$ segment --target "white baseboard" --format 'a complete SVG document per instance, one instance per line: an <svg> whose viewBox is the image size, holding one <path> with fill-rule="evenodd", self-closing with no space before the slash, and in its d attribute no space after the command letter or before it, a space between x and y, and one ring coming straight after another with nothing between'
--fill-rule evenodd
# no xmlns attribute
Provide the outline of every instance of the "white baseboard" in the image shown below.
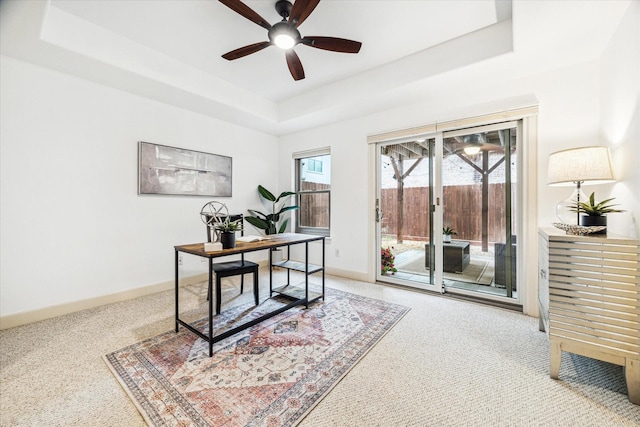
<svg viewBox="0 0 640 427"><path fill-rule="evenodd" d="M88 309L113 303L127 300L168 290L173 289L175 282L172 280L156 284L132 289L116 293L42 308L4 316L0 316L0 330L6 329L56 317ZM208 279L208 273L203 273L186 277L180 279L180 286L187 285L204 281Z"/></svg>
<svg viewBox="0 0 640 427"><path fill-rule="evenodd" d="M0 316L0 330L3 330L80 311L117 302L124 301L142 296L173 289L174 285L174 281L173 280L151 285L145 286L107 295L90 298L37 309L4 316ZM366 273L360 273L348 270L332 268L326 268L326 273L332 275L354 280L367 282L369 281ZM188 285L208 280L208 273L202 273L180 279L180 286ZM259 264L262 268L267 265L267 261L260 261Z"/></svg>
<svg viewBox="0 0 640 427"><path fill-rule="evenodd" d="M336 268L326 267L325 270L326 273L331 275L353 280L356 280L364 282L370 282L369 278L367 273L362 273Z"/></svg>

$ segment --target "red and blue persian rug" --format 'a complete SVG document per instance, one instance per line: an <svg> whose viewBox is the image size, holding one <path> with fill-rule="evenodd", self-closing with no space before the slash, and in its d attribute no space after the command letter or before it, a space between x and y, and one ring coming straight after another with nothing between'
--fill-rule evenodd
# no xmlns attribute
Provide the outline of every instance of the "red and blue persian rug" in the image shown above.
<svg viewBox="0 0 640 427"><path fill-rule="evenodd" d="M182 326L178 333L171 331L106 355L105 361L150 426L176 425L183 426L295 426L402 317L410 308L328 288L325 301L316 302L308 308L295 307L216 344L213 356L208 358L208 344ZM228 309L213 319L215 328L222 330L271 310L280 302L270 299L256 307L246 305ZM194 323L202 332L208 327L206 318Z"/></svg>

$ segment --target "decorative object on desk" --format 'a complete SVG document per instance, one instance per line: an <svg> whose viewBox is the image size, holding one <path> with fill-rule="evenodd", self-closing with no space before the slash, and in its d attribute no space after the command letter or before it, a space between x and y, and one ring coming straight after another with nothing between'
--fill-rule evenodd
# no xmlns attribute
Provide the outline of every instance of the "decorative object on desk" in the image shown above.
<svg viewBox="0 0 640 427"><path fill-rule="evenodd" d="M230 216L226 205L217 201L211 201L204 205L200 213L202 221L207 225L208 241L211 242L216 242L220 240L220 227L226 219Z"/></svg>
<svg viewBox="0 0 640 427"><path fill-rule="evenodd" d="M577 186L569 198L559 202L556 208L557 215L562 223L580 225L580 212L572 212L571 208L580 202L586 200L586 196L581 189L582 184L601 184L615 181L612 170L609 149L603 146L589 146L564 150L553 153L549 156L548 173L548 186Z"/></svg>
<svg viewBox="0 0 640 427"><path fill-rule="evenodd" d="M574 212L581 212L585 214L580 216L580 225L589 227L596 226L603 226L606 228L599 231L594 232L594 234L606 234L607 219L606 214L611 213L617 213L626 212L623 210L613 208L619 204L608 203L615 199L615 198L606 199L598 203L595 200L595 192L593 192L585 203L576 201L574 205L570 210Z"/></svg>
<svg viewBox="0 0 640 427"><path fill-rule="evenodd" d="M138 194L192 195L199 196L211 196L232 197L232 158L230 157L139 141Z"/></svg>
<svg viewBox="0 0 640 427"><path fill-rule="evenodd" d="M284 206L284 198L297 194L295 192L287 191L283 192L277 197L263 186L259 185L258 192L261 198L265 200L270 204L271 212L266 214L252 209L247 210L254 216L250 216L244 217L248 222L259 229L263 230L266 235L284 233L289 219L284 219L280 225L282 214L288 211L298 209L298 205Z"/></svg>
<svg viewBox="0 0 640 427"><path fill-rule="evenodd" d="M393 255L392 250L395 248L393 247L381 248L381 275L385 275L389 273L394 274L398 271L395 265L395 255Z"/></svg>
<svg viewBox="0 0 640 427"><path fill-rule="evenodd" d="M223 249L222 243L220 242L205 242L204 245L204 250L205 252L209 252L218 251Z"/></svg>
<svg viewBox="0 0 640 427"><path fill-rule="evenodd" d="M216 229L220 232L220 241L224 249L228 249L236 247L236 231L242 231L242 219L231 221L228 215L221 224L216 225Z"/></svg>
<svg viewBox="0 0 640 427"><path fill-rule="evenodd" d="M236 239L235 232L221 232L220 235L220 241L222 245L223 249L228 249L235 248L236 244Z"/></svg>
<svg viewBox="0 0 640 427"><path fill-rule="evenodd" d="M443 228L443 242L446 243L450 243L452 239L451 235L457 235L457 232L452 228L448 226L444 227Z"/></svg>
<svg viewBox="0 0 640 427"><path fill-rule="evenodd" d="M596 233L606 229L606 226L584 226L572 224L557 223L553 223L553 226L566 232L566 234L575 235L584 235Z"/></svg>
<svg viewBox="0 0 640 427"><path fill-rule="evenodd" d="M229 216L228 216L224 218L224 219L221 223L215 226L217 229L224 233L225 232L230 232L241 231L242 229L242 219L234 220L236 221L231 221Z"/></svg>
<svg viewBox="0 0 640 427"><path fill-rule="evenodd" d="M106 355L103 359L149 425L210 425L214 426L275 425L296 425L383 337L410 309L406 307L328 288L325 301L313 304L307 309L301 306L282 313L215 344L213 357L208 357L208 343L184 328L178 333L171 331ZM227 329L286 304L270 297L257 306L249 303L230 308L213 319L215 329ZM200 330L207 328L208 320L202 319L194 325Z"/></svg>
<svg viewBox="0 0 640 427"><path fill-rule="evenodd" d="M270 239L267 237L255 235L245 235L247 236L242 236L236 239L237 242L242 242L246 243L257 242L266 240Z"/></svg>

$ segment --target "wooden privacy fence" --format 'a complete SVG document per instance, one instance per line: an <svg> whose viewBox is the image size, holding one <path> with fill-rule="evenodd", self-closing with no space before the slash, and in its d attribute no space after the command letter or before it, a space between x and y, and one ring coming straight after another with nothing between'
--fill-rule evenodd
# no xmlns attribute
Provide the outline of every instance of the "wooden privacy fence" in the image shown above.
<svg viewBox="0 0 640 427"><path fill-rule="evenodd" d="M471 241L482 241L482 198L481 184L460 186L443 186L443 205L444 211L443 225L452 227L458 234L453 238ZM406 240L429 240L429 210L428 187L413 187L404 189L404 219L403 235ZM505 184L489 184L488 237L488 242L505 242ZM380 202L383 215L381 225L382 234L395 236L397 232L397 189L382 189Z"/></svg>
<svg viewBox="0 0 640 427"><path fill-rule="evenodd" d="M329 227L329 208L330 202L329 197L329 193L319 193L321 194L303 196L299 197L299 224L305 227L315 227L324 228ZM304 181L301 186L301 191L307 191L330 190L331 186L328 184L309 182Z"/></svg>

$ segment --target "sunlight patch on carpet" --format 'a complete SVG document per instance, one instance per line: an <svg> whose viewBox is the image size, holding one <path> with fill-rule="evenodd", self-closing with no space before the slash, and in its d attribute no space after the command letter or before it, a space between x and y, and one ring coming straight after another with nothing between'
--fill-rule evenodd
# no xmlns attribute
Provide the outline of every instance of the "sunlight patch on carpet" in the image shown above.
<svg viewBox="0 0 640 427"><path fill-rule="evenodd" d="M296 425L408 311L407 307L327 288L326 301L314 303L307 309L295 307L214 345L214 355L208 358L208 344L181 326L179 333L171 331L106 355L105 361L149 425L220 425L231 426L260 425ZM273 308L274 300L267 300L255 309L250 304L232 308L213 318L214 328L227 328L230 322L243 322ZM205 318L195 323L199 330L209 327Z"/></svg>

